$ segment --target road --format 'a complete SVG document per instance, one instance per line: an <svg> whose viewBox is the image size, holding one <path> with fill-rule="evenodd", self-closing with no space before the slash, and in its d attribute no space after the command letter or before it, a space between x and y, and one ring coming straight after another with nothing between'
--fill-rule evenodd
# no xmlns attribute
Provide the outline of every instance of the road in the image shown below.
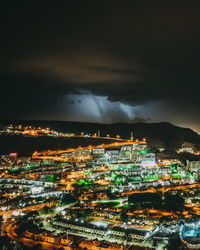
<svg viewBox="0 0 200 250"><path fill-rule="evenodd" d="M141 193L151 192L155 193L160 192L165 193L169 191L176 191L180 190L185 191L189 189L200 188L200 184L196 183L194 184L187 184L189 185L182 184L184 185L168 186L159 188L155 188L151 187L144 190L137 190L139 189L124 191L122 192L122 196L129 195L131 194L140 192Z"/></svg>
<svg viewBox="0 0 200 250"><path fill-rule="evenodd" d="M15 228L17 227L14 222L10 222L12 223L5 223L5 224L2 230L5 233L13 240L15 240L20 242L27 246L31 246L36 245L39 243L41 244L43 249L47 249L51 250L58 249L61 247L62 247L66 250L70 250L73 248L66 246L58 245L46 242L32 240L32 239L25 238L23 237L19 237L15 232Z"/></svg>
<svg viewBox="0 0 200 250"><path fill-rule="evenodd" d="M41 244L43 249L47 249L52 250L58 249L63 246L64 250L72 250L72 247L70 246L58 245L46 242L41 241L37 241L30 239L22 237L19 237L15 232L15 230L17 227L15 223L16 222L8 222L7 224L6 222L2 230L13 240L15 240L22 243L26 246L31 246L36 245L39 243ZM85 240L80 243L80 247L81 247L93 250L103 250L106 248L100 246L100 242L96 241L89 241ZM111 244L105 249L112 250L118 250L123 249L123 246L115 245L116 244Z"/></svg>
<svg viewBox="0 0 200 250"><path fill-rule="evenodd" d="M32 156L32 158L44 159L53 158L63 160L64 158L62 157L57 156L60 155L64 153L75 152L73 151L84 150L89 150L99 148L103 148L116 147L129 144L130 145L141 143L145 143L141 141L132 141L124 140L120 142L114 142L110 144L104 144L93 146L82 147L74 148L69 148L65 150L52 150L40 152L34 152Z"/></svg>
<svg viewBox="0 0 200 250"><path fill-rule="evenodd" d="M0 216L2 216L6 218L7 217L9 217L13 215L13 212L21 212L36 211L41 210L44 206L48 204L49 203L42 203L44 204L39 204L26 207L12 210L6 211L0 211Z"/></svg>

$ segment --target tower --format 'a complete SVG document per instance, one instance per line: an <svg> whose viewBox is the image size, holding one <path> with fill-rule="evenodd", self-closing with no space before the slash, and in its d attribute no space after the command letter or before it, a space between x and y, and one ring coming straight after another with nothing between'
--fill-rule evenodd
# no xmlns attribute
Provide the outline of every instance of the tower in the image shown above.
<svg viewBox="0 0 200 250"><path fill-rule="evenodd" d="M133 141L134 137L133 136L133 132L131 130L131 139L130 137L131 141Z"/></svg>

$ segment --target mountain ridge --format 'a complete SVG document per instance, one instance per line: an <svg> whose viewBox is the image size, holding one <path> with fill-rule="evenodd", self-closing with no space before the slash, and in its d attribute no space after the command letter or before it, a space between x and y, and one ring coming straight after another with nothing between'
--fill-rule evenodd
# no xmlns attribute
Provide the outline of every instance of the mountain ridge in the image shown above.
<svg viewBox="0 0 200 250"><path fill-rule="evenodd" d="M62 121L32 120L1 120L0 118L0 123L4 126L9 124L18 125L20 124L25 125L40 126L49 127L55 130L65 132L80 133L82 132L91 134L95 133L99 130L102 136L106 136L108 134L112 137L116 137L117 134L126 139L130 138L132 132L135 139L141 139L146 138L148 144L152 147L163 147L168 149L173 150L180 148L182 144L186 143L190 143L196 150L200 150L200 136L190 128L185 128L174 125L168 122L150 123L139 122L137 123L118 123L108 124L85 122Z"/></svg>

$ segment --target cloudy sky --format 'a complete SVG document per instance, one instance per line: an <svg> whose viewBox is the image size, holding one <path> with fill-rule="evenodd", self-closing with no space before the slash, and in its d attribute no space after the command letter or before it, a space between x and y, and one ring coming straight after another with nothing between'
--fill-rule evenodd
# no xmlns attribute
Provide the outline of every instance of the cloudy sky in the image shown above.
<svg viewBox="0 0 200 250"><path fill-rule="evenodd" d="M44 1L31 0L27 1L5 1L0 10L2 19L0 25L1 31L0 46L1 54L0 81L1 85L0 94L0 118L44 119L108 123L119 122L133 122L142 121L151 122L168 121L178 125L196 128L200 128L200 100L199 95L200 87L200 34L199 30L200 24L198 1L114 1L110 0L102 1L80 1L76 0Z"/></svg>

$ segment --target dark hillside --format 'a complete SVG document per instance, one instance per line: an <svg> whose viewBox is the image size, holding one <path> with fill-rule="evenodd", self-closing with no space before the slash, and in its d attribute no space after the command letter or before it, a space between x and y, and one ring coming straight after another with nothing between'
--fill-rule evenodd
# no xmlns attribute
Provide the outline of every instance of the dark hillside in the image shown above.
<svg viewBox="0 0 200 250"><path fill-rule="evenodd" d="M123 123L109 124L101 124L89 123L71 122L49 121L27 121L23 120L19 121L3 121L2 119L1 123L2 125L15 124L19 124L37 126L49 127L54 130L66 132L72 132L78 134L82 133L81 132L93 134L100 130L101 136L106 136L106 134L110 134L111 137L115 137L118 133L122 138L130 138L131 132L133 132L134 138L139 139L146 138L149 145L153 147L164 147L170 150L178 149L183 143L188 143L195 147L196 149L200 149L200 136L192 130L188 128L184 128L176 126L166 122L158 123L141 123L127 124ZM63 145L65 139L61 138L49 139L51 138L45 138L41 140L47 140L48 147L51 148L60 147L61 143ZM0 140L1 147L2 149L5 142L5 138ZM38 150L40 149L40 145L36 142L38 138L34 138L33 144L38 144ZM11 142L19 145L19 139L16 139L16 142ZM70 146L68 142L65 143L68 148ZM80 143L84 143L83 141Z"/></svg>

